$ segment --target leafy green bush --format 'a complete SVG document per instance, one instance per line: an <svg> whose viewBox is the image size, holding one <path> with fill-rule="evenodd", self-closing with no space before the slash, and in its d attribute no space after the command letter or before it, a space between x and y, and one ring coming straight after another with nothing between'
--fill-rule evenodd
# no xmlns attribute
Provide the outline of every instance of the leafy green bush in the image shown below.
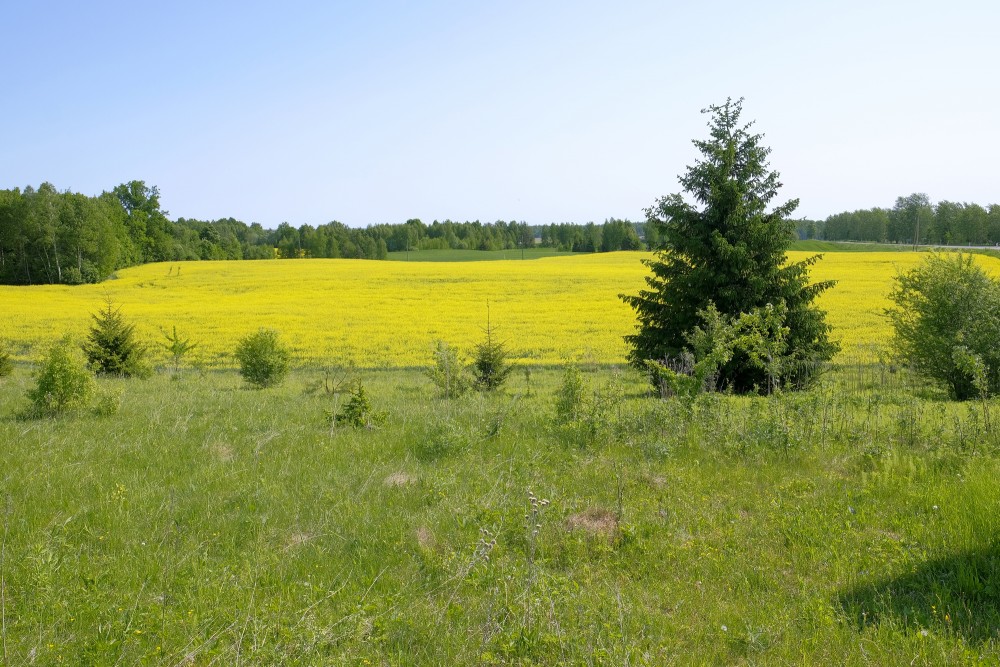
<svg viewBox="0 0 1000 667"><path fill-rule="evenodd" d="M975 265L972 256L960 253L931 253L918 267L897 276L896 283L889 296L895 306L885 311L894 328L894 348L901 360L909 364L921 375L944 386L953 398L963 400L1000 392L1000 284Z"/></svg>
<svg viewBox="0 0 1000 667"><path fill-rule="evenodd" d="M86 360L70 338L66 337L52 346L47 355L40 363L34 374L36 386L28 391L27 396L31 400L36 412L43 414L57 414L69 409L85 405L94 393L96 388L96 382L93 374L87 367Z"/></svg>
<svg viewBox="0 0 1000 667"><path fill-rule="evenodd" d="M685 337L688 344L677 357L646 361L646 368L662 397L679 396L690 399L704 391L732 388L721 375L720 370L735 357L741 357L740 367L753 370L766 385L750 387L754 393L765 392L769 394L797 381L817 379L819 373L815 369L804 378L787 369L799 361L786 355L788 328L784 323L788 311L783 301L776 306L771 304L731 317L721 314L712 303L698 313L701 324L693 328Z"/></svg>
<svg viewBox="0 0 1000 667"><path fill-rule="evenodd" d="M93 322L87 337L83 344L83 350L92 369L98 373L123 377L147 377L153 372L147 361L147 348L137 340L134 324L128 322L121 313L121 309L110 298L106 300L105 307L92 315Z"/></svg>
<svg viewBox="0 0 1000 667"><path fill-rule="evenodd" d="M438 340L433 354L434 366L427 370L426 374L436 386L440 397L445 398L457 398L467 392L470 387L470 382L456 351L444 342Z"/></svg>
<svg viewBox="0 0 1000 667"><path fill-rule="evenodd" d="M582 447L612 440L621 435L620 422L622 421L621 410L625 399L624 388L617 374L606 386L591 390L577 366L570 365L565 370L562 382L555 396L555 430L565 442Z"/></svg>
<svg viewBox="0 0 1000 667"><path fill-rule="evenodd" d="M249 334L240 340L235 351L235 356L239 364L241 376L250 384L261 389L279 385L287 375L289 368L290 352L280 343L278 331L260 328L257 332Z"/></svg>
<svg viewBox="0 0 1000 667"><path fill-rule="evenodd" d="M96 403L93 410L95 415L102 417L107 417L115 415L120 411L122 402L123 394L122 390L105 390L98 393Z"/></svg>

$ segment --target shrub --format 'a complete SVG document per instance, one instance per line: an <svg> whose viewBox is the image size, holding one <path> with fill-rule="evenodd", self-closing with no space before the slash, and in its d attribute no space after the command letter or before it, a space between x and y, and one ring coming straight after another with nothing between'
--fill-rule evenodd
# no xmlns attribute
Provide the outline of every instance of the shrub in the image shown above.
<svg viewBox="0 0 1000 667"><path fill-rule="evenodd" d="M568 365L564 371L562 383L556 395L555 404L555 418L558 423L565 424L577 421L585 414L586 388L581 373L578 367L574 365Z"/></svg>
<svg viewBox="0 0 1000 667"><path fill-rule="evenodd" d="M83 348L91 368L98 373L126 377L146 377L151 374L151 369L146 359L148 349L137 340L134 324L128 322L121 313L121 309L110 298L106 300L105 307L92 315L93 322Z"/></svg>
<svg viewBox="0 0 1000 667"><path fill-rule="evenodd" d="M691 399L702 392L733 388L727 384L720 386L720 370L735 356L741 357L741 367L755 370L765 383L764 387L755 386L751 388L755 394L765 390L769 394L794 381L795 374L787 372L787 366L796 362L785 355L788 329L784 324L787 309L782 301L776 306L769 304L734 317L723 316L712 303L698 313L702 323L686 335L687 346L677 357L646 361L646 368L662 397L675 396ZM806 378L813 381L819 374L815 368Z"/></svg>
<svg viewBox="0 0 1000 667"><path fill-rule="evenodd" d="M885 310L894 328L894 349L902 361L909 364L921 375L944 386L953 398L963 400L994 394L1000 389L1000 284L975 265L971 255L959 253L932 253L918 267L897 276L895 285L889 296L895 307Z"/></svg>
<svg viewBox="0 0 1000 667"><path fill-rule="evenodd" d="M457 398L467 392L470 387L470 382L459 359L457 352L442 341L437 341L433 354L434 366L427 370L426 374L436 386L440 397L445 398Z"/></svg>
<svg viewBox="0 0 1000 667"><path fill-rule="evenodd" d="M122 390L106 390L98 393L97 399L94 408L94 414L100 417L108 417L116 414L120 411L122 402L123 394Z"/></svg>
<svg viewBox="0 0 1000 667"><path fill-rule="evenodd" d="M373 429L384 424L387 418L386 413L374 411L364 386L359 382L351 393L348 401L340 412L332 415L332 421L334 425L344 425L359 428Z"/></svg>
<svg viewBox="0 0 1000 667"><path fill-rule="evenodd" d="M0 378L10 375L13 371L13 364L10 353L3 341L0 341Z"/></svg>
<svg viewBox="0 0 1000 667"><path fill-rule="evenodd" d="M577 366L568 366L565 371L561 385L556 394L554 421L557 427L556 431L567 442L583 447L603 441L609 441L621 434L619 426L622 420L621 412L624 401L624 387L617 376L605 386L591 391Z"/></svg>
<svg viewBox="0 0 1000 667"><path fill-rule="evenodd" d="M423 462L435 461L464 450L472 443L473 439L468 429L452 420L443 418L433 414L426 423L426 431L414 441L411 450L416 458Z"/></svg>
<svg viewBox="0 0 1000 667"><path fill-rule="evenodd" d="M494 334L494 330L488 317L485 332L485 340L475 347L472 367L473 384L476 389L482 391L494 391L503 385L514 368L508 360L509 354L503 342L497 340Z"/></svg>
<svg viewBox="0 0 1000 667"><path fill-rule="evenodd" d="M41 361L34 374L37 385L26 394L39 414L57 414L69 409L86 405L96 388L96 382L82 354L73 344L71 339L67 337L53 345L45 358Z"/></svg>
<svg viewBox="0 0 1000 667"><path fill-rule="evenodd" d="M250 384L260 389L279 385L287 375L289 369L290 353L279 341L279 335L277 331L261 328L256 332L249 334L239 342L235 351L235 355L240 367L240 374Z"/></svg>

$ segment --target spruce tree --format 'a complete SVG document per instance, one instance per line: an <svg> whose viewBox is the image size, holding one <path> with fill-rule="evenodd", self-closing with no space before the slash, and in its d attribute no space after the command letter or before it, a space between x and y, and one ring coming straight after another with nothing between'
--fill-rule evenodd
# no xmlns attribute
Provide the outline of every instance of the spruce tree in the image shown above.
<svg viewBox="0 0 1000 667"><path fill-rule="evenodd" d="M770 305L784 304L787 333L779 360L771 360L766 366L737 348L719 370L718 386L741 393L774 387L777 367L781 386L800 386L813 376L820 362L829 360L839 348L829 340L825 314L814 306L814 298L834 284L829 281L809 284L808 270L821 256L786 264L786 253L795 225L788 217L799 204L793 199L769 209L781 186L778 173L768 168L769 149L761 144L764 135L750 133L751 124L739 124L743 98L703 110L711 115L709 139L693 141L703 157L678 178L685 192L695 201L691 204L679 193L663 197L645 211L652 236L659 239L654 259L644 261L653 274L645 279L649 288L621 297L637 312L637 333L624 337L630 348L628 360L638 368L648 368L647 360L670 362L690 350L689 340L711 305L729 321Z"/></svg>
<svg viewBox="0 0 1000 667"><path fill-rule="evenodd" d="M479 391L490 392L500 388L504 384L514 368L509 359L509 353L504 343L497 338L489 316L489 307L487 307L487 324L484 330L485 337L483 341L476 346L473 354L472 373L474 378L473 385Z"/></svg>
<svg viewBox="0 0 1000 667"><path fill-rule="evenodd" d="M135 332L135 325L127 321L121 311L120 306L116 306L110 297L105 301L105 307L92 315L93 322L87 337L82 346L90 366L96 373L124 377L147 377L152 371L147 361L147 347L139 341Z"/></svg>

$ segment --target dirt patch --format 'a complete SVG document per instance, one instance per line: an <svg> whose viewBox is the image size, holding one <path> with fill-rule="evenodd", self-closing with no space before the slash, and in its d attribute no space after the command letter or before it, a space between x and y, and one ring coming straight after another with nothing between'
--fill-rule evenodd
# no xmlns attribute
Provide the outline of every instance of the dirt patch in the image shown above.
<svg viewBox="0 0 1000 667"><path fill-rule="evenodd" d="M650 485L657 489L661 489L667 486L667 480L665 477L658 475L652 475L647 477L647 479Z"/></svg>
<svg viewBox="0 0 1000 667"><path fill-rule="evenodd" d="M583 531L589 534L602 537L611 542L618 536L619 524L615 514L609 510L601 508L591 508L582 512L569 516L567 520L567 528L571 531Z"/></svg>
<svg viewBox="0 0 1000 667"><path fill-rule="evenodd" d="M417 478L405 472L396 472L386 477L383 483L388 487L405 487L416 483Z"/></svg>
<svg viewBox="0 0 1000 667"><path fill-rule="evenodd" d="M429 528L422 526L417 529L415 535L419 546L424 549L433 549L436 543L435 537Z"/></svg>
<svg viewBox="0 0 1000 667"><path fill-rule="evenodd" d="M309 533L297 532L290 535L286 541L284 549L286 551L296 548L308 543L316 537Z"/></svg>
<svg viewBox="0 0 1000 667"><path fill-rule="evenodd" d="M220 442L215 442L210 445L209 448L213 455L222 463L228 463L234 460L235 454L232 448L228 444Z"/></svg>

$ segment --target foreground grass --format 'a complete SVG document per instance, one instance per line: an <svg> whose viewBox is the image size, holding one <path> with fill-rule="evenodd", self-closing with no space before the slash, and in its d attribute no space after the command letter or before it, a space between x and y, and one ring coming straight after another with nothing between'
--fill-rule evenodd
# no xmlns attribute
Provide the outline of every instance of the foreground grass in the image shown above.
<svg viewBox="0 0 1000 667"><path fill-rule="evenodd" d="M390 419L382 430L331 429L323 414L344 398L303 390L321 374L303 371L276 390L250 391L230 372L132 382L102 380L105 392L124 391L119 414L100 417L88 411L43 421L21 417L28 378L25 368L0 383L0 505L3 515L1 565L3 664L910 664L995 663L1000 657L999 456L980 404L956 405L898 384L898 374L844 370L810 393L770 398L705 397L692 405L650 399L640 378L594 367L584 374L596 397L582 422L557 426L550 405L561 378L557 370L515 376L507 395L441 400L418 372L365 372L368 392Z"/></svg>

